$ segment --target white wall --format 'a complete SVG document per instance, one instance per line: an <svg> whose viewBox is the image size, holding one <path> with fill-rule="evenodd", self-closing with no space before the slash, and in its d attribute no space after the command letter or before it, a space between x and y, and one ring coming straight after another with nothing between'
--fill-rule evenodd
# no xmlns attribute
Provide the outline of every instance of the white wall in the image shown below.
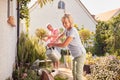
<svg viewBox="0 0 120 80"><path fill-rule="evenodd" d="M16 40L17 30L16 32L17 27L11 27L7 22L7 0L0 0L0 80L5 80L7 78L12 76L12 74L13 64L15 60L16 48ZM16 19L16 0L12 0L14 1L10 4L14 6L11 6L11 14L9 15L15 16L15 21Z"/></svg>
<svg viewBox="0 0 120 80"><path fill-rule="evenodd" d="M40 7L38 4L32 8L30 10L30 34L34 34L36 29L36 28L41 27L47 27L45 26L49 23L53 25L55 27L62 27L61 19L64 13L64 11L59 9L58 8L58 2L61 0L54 0L53 2L49 3L48 3L44 6L41 8ZM74 19L74 22L76 25L77 23L80 28L83 24L85 26L83 27L90 29L91 31L95 31L95 25L96 27L95 21L92 21L94 20L90 18L90 16L86 13L87 12L83 10L86 10L82 8L84 7L78 4L79 1L77 0L63 0L65 3L66 8L66 12L71 14L72 15Z"/></svg>

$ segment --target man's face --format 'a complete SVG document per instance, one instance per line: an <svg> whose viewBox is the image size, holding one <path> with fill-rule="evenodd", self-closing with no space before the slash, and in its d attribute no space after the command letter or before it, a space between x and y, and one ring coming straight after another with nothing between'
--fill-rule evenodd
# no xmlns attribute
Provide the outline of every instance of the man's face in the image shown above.
<svg viewBox="0 0 120 80"><path fill-rule="evenodd" d="M53 29L51 25L49 25L47 26L48 30L52 31Z"/></svg>

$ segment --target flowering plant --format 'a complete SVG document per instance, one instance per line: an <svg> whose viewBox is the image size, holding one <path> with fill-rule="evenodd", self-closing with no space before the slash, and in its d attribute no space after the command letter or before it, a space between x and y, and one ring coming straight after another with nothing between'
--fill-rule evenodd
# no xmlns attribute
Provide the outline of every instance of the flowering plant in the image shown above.
<svg viewBox="0 0 120 80"><path fill-rule="evenodd" d="M93 64L90 66L91 72L91 74L87 74L86 77L88 80L120 80L120 60L119 60L114 56L113 56L109 55L111 56L100 57L99 60L98 60Z"/></svg>

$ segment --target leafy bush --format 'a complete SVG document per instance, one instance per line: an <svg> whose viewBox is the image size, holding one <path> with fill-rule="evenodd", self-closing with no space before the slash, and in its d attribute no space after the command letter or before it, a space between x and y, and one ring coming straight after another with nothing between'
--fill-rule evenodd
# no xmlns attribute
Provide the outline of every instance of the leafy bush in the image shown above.
<svg viewBox="0 0 120 80"><path fill-rule="evenodd" d="M68 75L61 73L59 75L58 73L55 77L55 80L68 80Z"/></svg>
<svg viewBox="0 0 120 80"><path fill-rule="evenodd" d="M18 59L18 66L17 64L15 68L14 66L13 75L13 79L16 80L39 80L40 78L35 71L31 70L31 67L34 61L38 59L40 60L44 60L46 58L45 55L46 50L44 45L40 45L38 41L39 41L37 38L31 37L26 34L22 32L19 39L19 44L17 57ZM43 63L41 66L40 64L40 67L44 65Z"/></svg>
<svg viewBox="0 0 120 80"><path fill-rule="evenodd" d="M87 29L82 28L79 32L80 35L83 41L84 42L89 39L91 34L89 30Z"/></svg>
<svg viewBox="0 0 120 80"><path fill-rule="evenodd" d="M95 63L95 60L97 60L97 58L93 58L92 53L88 52L86 55L86 60L85 64L87 65L91 65Z"/></svg>
<svg viewBox="0 0 120 80"><path fill-rule="evenodd" d="M35 30L37 31L35 33L37 37L41 40L47 35L47 31L43 28L39 28Z"/></svg>
<svg viewBox="0 0 120 80"><path fill-rule="evenodd" d="M29 69L28 69L24 67L20 67L20 68L13 71L13 80L40 80L40 76L38 76L36 71Z"/></svg>
<svg viewBox="0 0 120 80"><path fill-rule="evenodd" d="M90 69L91 67L91 74L86 75L87 79L90 80L120 80L120 60L119 60L114 56L108 56L104 57L100 57L99 60L98 60L92 65L91 65Z"/></svg>
<svg viewBox="0 0 120 80"><path fill-rule="evenodd" d="M33 38L28 37L30 36L26 36L26 34L22 33L21 34L19 41L18 57L18 61L20 65L22 62L23 66L25 63L30 63L30 65L37 59L41 59L39 60L45 59L45 53L46 49L45 48L43 45L39 45L38 40L39 39Z"/></svg>
<svg viewBox="0 0 120 80"><path fill-rule="evenodd" d="M87 52L91 52L94 53L94 46L93 48L94 44L93 46L94 42L94 32L91 32L90 30L83 28L82 27L79 31L79 34L81 38L83 44L86 49Z"/></svg>

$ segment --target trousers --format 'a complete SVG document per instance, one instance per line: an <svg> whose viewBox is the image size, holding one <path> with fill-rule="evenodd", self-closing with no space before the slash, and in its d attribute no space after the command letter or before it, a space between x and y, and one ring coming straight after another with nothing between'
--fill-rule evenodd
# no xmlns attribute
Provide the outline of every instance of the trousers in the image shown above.
<svg viewBox="0 0 120 80"><path fill-rule="evenodd" d="M73 60L73 71L72 69L73 76L73 80L83 80L83 69L86 58L86 54L82 54L78 57L75 57Z"/></svg>

